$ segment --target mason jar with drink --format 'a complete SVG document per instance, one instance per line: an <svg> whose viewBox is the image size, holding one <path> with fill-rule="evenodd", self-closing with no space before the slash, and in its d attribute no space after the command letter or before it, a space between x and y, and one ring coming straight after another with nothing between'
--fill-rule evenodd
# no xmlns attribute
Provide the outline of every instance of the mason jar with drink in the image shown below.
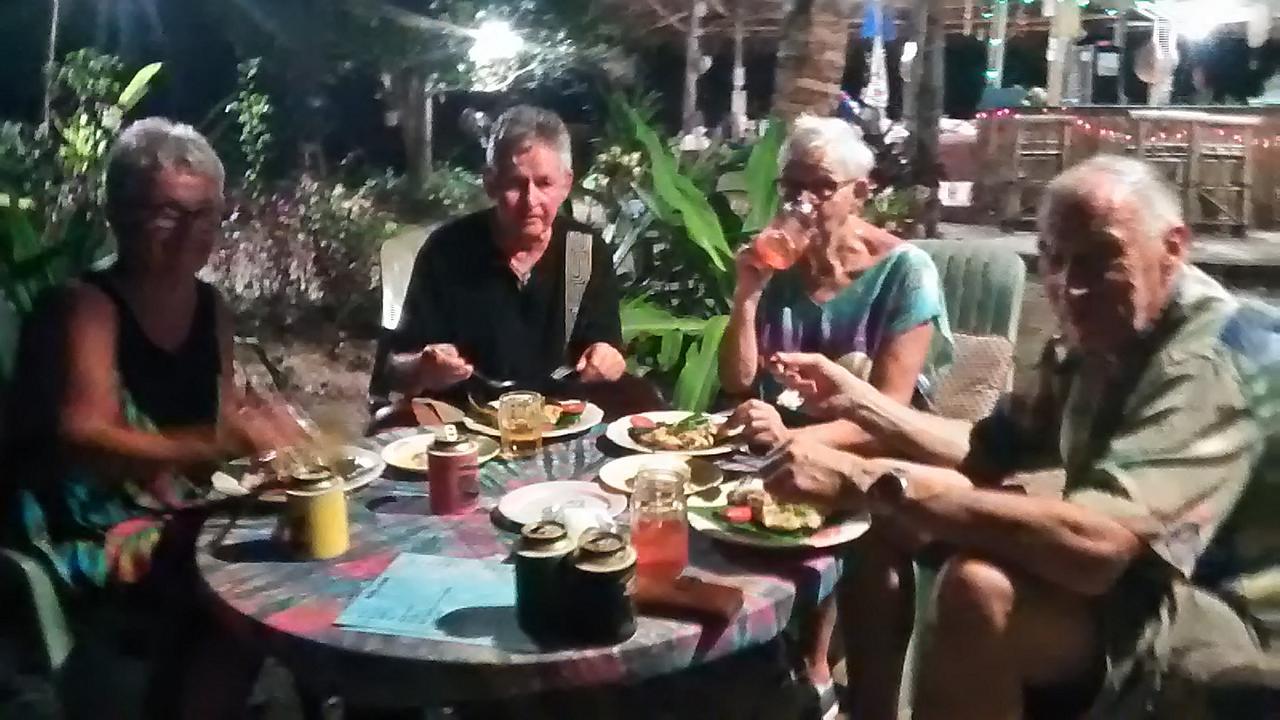
<svg viewBox="0 0 1280 720"><path fill-rule="evenodd" d="M690 470L685 463L656 465L642 468L634 479L631 512L631 539L637 555L637 573L643 580L670 581L678 577L688 564L689 544L685 489L690 477Z"/></svg>

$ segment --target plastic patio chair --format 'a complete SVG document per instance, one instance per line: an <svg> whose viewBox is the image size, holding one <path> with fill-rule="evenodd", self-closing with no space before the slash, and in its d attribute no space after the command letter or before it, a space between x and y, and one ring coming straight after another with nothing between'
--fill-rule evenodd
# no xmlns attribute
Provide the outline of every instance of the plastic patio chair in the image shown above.
<svg viewBox="0 0 1280 720"><path fill-rule="evenodd" d="M403 303L417 255L436 225L433 224L424 228L417 227L392 237L383 242L380 253L382 294L382 325L384 329L393 329L397 327Z"/></svg>

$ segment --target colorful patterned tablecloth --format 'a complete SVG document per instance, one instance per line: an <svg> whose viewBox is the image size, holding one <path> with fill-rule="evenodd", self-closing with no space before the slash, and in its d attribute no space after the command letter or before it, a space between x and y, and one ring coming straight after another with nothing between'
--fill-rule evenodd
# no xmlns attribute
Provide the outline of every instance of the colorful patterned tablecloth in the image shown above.
<svg viewBox="0 0 1280 720"><path fill-rule="evenodd" d="M313 690L337 693L352 701L430 705L489 700L535 692L627 682L681 670L776 638L791 617L830 593L839 574L839 561L829 555L795 555L721 545L694 533L690 539L691 574L743 589L745 604L734 620L718 628L690 620L642 616L634 638L615 646L531 653L522 636L515 641L513 608L476 608L492 637L484 643L443 641L365 633L334 626L334 621L350 601L401 552L501 561L508 556L516 536L494 524L492 516L501 495L516 487L547 480L594 480L597 468L617 453L597 428L582 436L545 446L540 456L524 461L493 460L481 469L481 500L474 513L444 517L426 515L427 483L389 473L350 497L351 550L331 561L298 561L272 539L276 516L244 513L214 516L204 526L196 554L199 571L219 610L236 629L251 633ZM364 446L376 450L416 430L395 430L364 441Z"/></svg>

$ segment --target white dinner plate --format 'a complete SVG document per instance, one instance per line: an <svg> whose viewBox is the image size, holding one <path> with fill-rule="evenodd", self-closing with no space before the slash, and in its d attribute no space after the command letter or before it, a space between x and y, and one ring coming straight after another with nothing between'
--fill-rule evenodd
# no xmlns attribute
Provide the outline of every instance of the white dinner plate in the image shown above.
<svg viewBox="0 0 1280 720"><path fill-rule="evenodd" d="M639 452L658 454L674 454L686 456L707 456L731 453L737 449L737 443L730 437L714 447L697 450L665 451L648 448L632 439L630 432L633 417L643 417L658 423L671 423L678 422L694 414L686 411L651 411L623 417L609 424L606 430L606 437L621 447ZM711 415L713 422L724 422L727 418L723 415Z"/></svg>
<svg viewBox="0 0 1280 720"><path fill-rule="evenodd" d="M542 435L544 439L558 438L577 434L588 430L604 420L604 412L598 405L588 402L577 422L565 428L555 428L544 431ZM495 437L500 437L499 430L468 415L464 421L468 428L474 431Z"/></svg>
<svg viewBox="0 0 1280 720"><path fill-rule="evenodd" d="M265 479L261 474L254 472L249 459L238 459L228 463L221 469L212 473L211 482L213 489L229 497L237 497L249 495L254 487ZM381 475L387 465L376 452L353 446L344 446L341 451L356 464L357 470L346 478L343 489L348 493L366 486ZM283 502L286 498L283 488L263 493L259 499L268 502Z"/></svg>
<svg viewBox="0 0 1280 720"><path fill-rule="evenodd" d="M548 481L525 486L509 492L500 499L498 509L502 515L519 526L545 519L548 511L558 506L563 509L577 508L606 511L612 518L620 514L627 508L627 496L607 491L595 483L578 481Z"/></svg>
<svg viewBox="0 0 1280 720"><path fill-rule="evenodd" d="M381 457L390 466L415 473L426 473L428 465L427 452L434 440L435 433L429 431L394 441L382 450ZM482 464L497 456L500 450L498 442L489 437L481 435L474 435L470 437L478 444L478 462Z"/></svg>
<svg viewBox="0 0 1280 720"><path fill-rule="evenodd" d="M627 456L609 461L599 469L599 478L603 484L616 491L629 494L633 491L633 482L636 475L645 467L659 467L676 466L690 470L690 479L685 488L687 495L702 494L725 480L723 471L712 463L703 459L671 454L646 454Z"/></svg>

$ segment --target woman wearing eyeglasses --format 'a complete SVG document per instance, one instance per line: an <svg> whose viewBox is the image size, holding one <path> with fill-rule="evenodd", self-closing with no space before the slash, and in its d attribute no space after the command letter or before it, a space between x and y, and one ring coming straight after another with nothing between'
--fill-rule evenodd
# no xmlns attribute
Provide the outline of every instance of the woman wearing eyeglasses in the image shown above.
<svg viewBox="0 0 1280 720"><path fill-rule="evenodd" d="M769 237L782 224L777 222L736 256L737 281L731 319L721 347L719 375L727 393L757 397L737 407L729 426L741 426L749 444L769 448L800 434L830 445L873 453L874 439L849 420L807 425L796 415L790 428L774 405L783 387L770 375L769 360L775 353L800 351L824 354L870 382L881 393L903 404L927 406L935 374L951 360L951 339L938 272L927 253L858 217L871 189L868 179L875 158L854 127L839 119L803 116L795 122L781 150L779 189L785 213L791 215L790 239ZM835 706L826 656L835 614L830 600L819 610L805 662L826 714L834 715Z"/></svg>
<svg viewBox="0 0 1280 720"><path fill-rule="evenodd" d="M192 545L210 467L230 457L282 447L296 439L300 431L283 410L242 398L232 380L232 320L215 290L195 277L207 260L222 219L224 168L205 138L190 127L151 117L124 130L110 154L106 182L106 213L117 240L117 260L110 268L85 276L49 302L24 328L11 421L0 464L16 482L15 514L21 542L48 562L82 602L115 601L155 618L156 641L186 643L197 652L159 645L148 717L212 717L234 713L247 696L214 682L220 668L204 668L205 680L184 684L191 660L240 669L252 679L253 660L228 647L199 615Z"/></svg>

